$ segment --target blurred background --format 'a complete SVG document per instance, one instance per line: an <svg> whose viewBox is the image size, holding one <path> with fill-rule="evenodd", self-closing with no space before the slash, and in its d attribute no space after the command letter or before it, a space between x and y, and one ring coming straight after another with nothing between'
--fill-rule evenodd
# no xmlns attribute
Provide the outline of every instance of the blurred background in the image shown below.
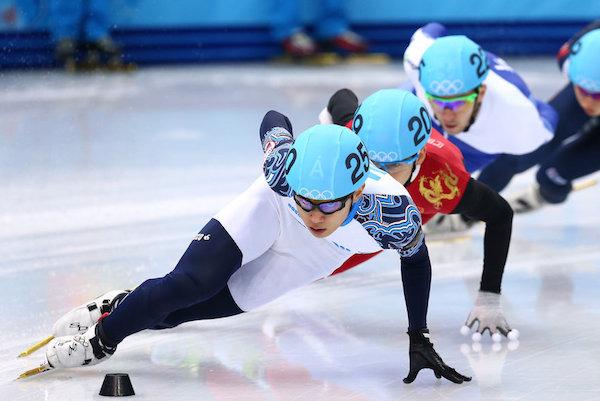
<svg viewBox="0 0 600 401"><path fill-rule="evenodd" d="M433 0L411 1L378 0L360 1L227 0L211 1L181 0L0 0L0 68L46 68L58 65L55 52L60 40L71 35L71 39L100 43L110 52L121 52L123 63L140 65L155 64L269 60L285 52L300 55L311 52L311 39L323 50L321 39L332 39L346 28L360 36L346 39L364 39L365 43L350 43L340 47L344 50L364 50L361 44L368 44L368 52L383 53L400 59L413 31L428 21L443 22L449 29L449 33L465 33L488 50L501 55L552 55L563 42L588 22L600 16L600 4L597 0L501 1L457 0L442 2ZM301 36L291 43L284 42L301 27L307 35L308 43ZM107 38L113 38L115 43L102 43Z"/></svg>

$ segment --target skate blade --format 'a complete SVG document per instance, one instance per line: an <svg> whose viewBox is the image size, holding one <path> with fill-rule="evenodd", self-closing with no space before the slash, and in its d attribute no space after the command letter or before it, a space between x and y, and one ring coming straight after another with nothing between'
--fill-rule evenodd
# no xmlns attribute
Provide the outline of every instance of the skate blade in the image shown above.
<svg viewBox="0 0 600 401"><path fill-rule="evenodd" d="M50 336L45 339L35 344L29 348L19 354L18 357L19 358L25 357L35 352L47 344L54 339L54 336Z"/></svg>
<svg viewBox="0 0 600 401"><path fill-rule="evenodd" d="M44 363L38 367L28 370L19 375L16 380L18 380L26 378L45 372L54 369L48 363Z"/></svg>
<svg viewBox="0 0 600 401"><path fill-rule="evenodd" d="M573 184L573 191L578 191L586 189L596 185L599 181L596 179L585 179L587 180L582 180L577 182Z"/></svg>

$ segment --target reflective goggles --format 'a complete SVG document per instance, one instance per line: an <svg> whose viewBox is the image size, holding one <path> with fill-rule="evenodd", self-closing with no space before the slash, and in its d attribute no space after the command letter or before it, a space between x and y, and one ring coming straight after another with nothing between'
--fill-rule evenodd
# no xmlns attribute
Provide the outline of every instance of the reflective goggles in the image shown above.
<svg viewBox="0 0 600 401"><path fill-rule="evenodd" d="M412 163L418 158L418 154L415 155L401 161L395 162L379 162L371 161L376 167L389 173L393 173L396 170Z"/></svg>
<svg viewBox="0 0 600 401"><path fill-rule="evenodd" d="M597 101L600 100L600 92L592 92L588 91L581 87L582 86L577 85L577 87L582 94L586 97L591 97L592 99Z"/></svg>
<svg viewBox="0 0 600 401"><path fill-rule="evenodd" d="M345 196L334 200L318 203L314 203L310 200L295 193L293 197L297 205L305 211L309 212L317 208L321 213L326 214L332 214L344 208L347 200L351 197L352 193Z"/></svg>
<svg viewBox="0 0 600 401"><path fill-rule="evenodd" d="M467 95L460 96L449 98L444 98L425 93L428 100L441 109L449 109L453 111L463 106L467 103L474 103L480 92L477 89L476 91Z"/></svg>

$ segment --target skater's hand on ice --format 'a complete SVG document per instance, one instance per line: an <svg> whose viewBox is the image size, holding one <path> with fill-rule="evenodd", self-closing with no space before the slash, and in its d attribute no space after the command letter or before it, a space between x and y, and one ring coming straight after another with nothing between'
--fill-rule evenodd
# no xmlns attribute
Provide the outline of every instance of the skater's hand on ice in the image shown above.
<svg viewBox="0 0 600 401"><path fill-rule="evenodd" d="M500 301L500 294L490 292L480 291L476 300L475 304L468 317L464 325L461 329L462 335L468 335L472 329L476 329L471 338L475 341L479 341L483 333L487 330L494 341L501 341L502 336L506 337L510 340L516 340L519 335L518 331L511 328L504 317Z"/></svg>
<svg viewBox="0 0 600 401"><path fill-rule="evenodd" d="M445 364L444 362L434 349L432 344L429 339L429 333L427 329L408 332L410 339L409 355L410 363L410 368L408 376L404 380L405 383L412 383L416 378L421 369L432 369L435 375L438 379L442 377L455 383L459 384L465 382L471 381L471 377L465 376L461 374L451 367Z"/></svg>

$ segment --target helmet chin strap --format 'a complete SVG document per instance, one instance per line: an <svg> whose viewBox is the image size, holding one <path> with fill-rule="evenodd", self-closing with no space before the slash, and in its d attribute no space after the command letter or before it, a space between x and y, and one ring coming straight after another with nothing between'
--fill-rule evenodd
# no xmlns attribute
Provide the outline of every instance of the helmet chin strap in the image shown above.
<svg viewBox="0 0 600 401"><path fill-rule="evenodd" d="M414 164L413 162L412 170L410 175L406 182L403 184L405 187L413 181L417 177L421 167L421 165L417 165L416 161Z"/></svg>
<svg viewBox="0 0 600 401"><path fill-rule="evenodd" d="M353 219L356 214L358 209L362 203L362 196L354 203L353 203L348 215L344 221L340 226L344 226L350 223Z"/></svg>
<svg viewBox="0 0 600 401"><path fill-rule="evenodd" d="M344 226L350 223L354 218L358 210L362 203L362 196L354 203L353 203L348 215L344 221L340 226ZM402 185L406 186L410 183L417 177L421 167L421 165L419 165L415 162L413 164L411 173L409 179Z"/></svg>

